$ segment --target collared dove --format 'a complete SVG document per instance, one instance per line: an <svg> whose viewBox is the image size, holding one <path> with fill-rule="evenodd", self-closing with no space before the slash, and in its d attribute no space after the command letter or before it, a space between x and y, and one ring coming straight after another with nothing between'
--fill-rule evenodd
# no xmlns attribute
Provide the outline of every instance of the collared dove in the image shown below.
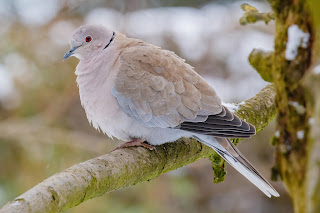
<svg viewBox="0 0 320 213"><path fill-rule="evenodd" d="M71 48L64 56L64 60L71 56L77 57L80 61L75 71L81 102L89 121L96 129L100 129L110 137L114 137L129 143L142 142L146 141L152 145L158 145L174 141L182 137L192 137L212 148L225 160L269 197L274 196L279 197L278 193L271 185L251 164L230 141L228 138L248 138L256 133L254 126L240 119L223 106L220 99L213 88L184 60L171 51L165 50L137 39L129 38L122 34L97 25L84 25L75 30L70 41Z"/></svg>

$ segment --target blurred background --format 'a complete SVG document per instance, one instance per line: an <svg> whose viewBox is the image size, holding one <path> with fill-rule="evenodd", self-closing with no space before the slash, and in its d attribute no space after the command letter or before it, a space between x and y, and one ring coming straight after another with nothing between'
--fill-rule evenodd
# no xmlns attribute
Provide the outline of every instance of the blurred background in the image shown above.
<svg viewBox="0 0 320 213"><path fill-rule="evenodd" d="M119 145L120 141L113 141L90 127L80 103L74 72L78 60L73 58L63 62L62 57L69 48L68 40L75 29L84 24L100 24L134 37L173 51L182 57L213 85L224 102L240 102L253 96L267 85L249 64L247 58L253 48L273 50L273 21L267 25L260 23L241 27L238 20L243 14L240 6L244 1L228 0L213 1L205 0L82 0L0 0L0 206L19 195L50 176L75 164L109 152ZM203 159L185 167L163 175L156 179L131 187L116 191L84 203L65 212L69 213L78 212L140 213L157 212L189 213L193 212L228 213L237 213L292 212L291 202L281 182L272 182L282 197L269 199L254 186L228 165L225 183L213 184L213 174L209 160ZM251 139L239 142L239 148L248 159L269 179L273 162L273 148L269 142L274 133L274 126L272 122L267 128ZM256 7L263 13L271 10L266 1L245 1Z"/></svg>

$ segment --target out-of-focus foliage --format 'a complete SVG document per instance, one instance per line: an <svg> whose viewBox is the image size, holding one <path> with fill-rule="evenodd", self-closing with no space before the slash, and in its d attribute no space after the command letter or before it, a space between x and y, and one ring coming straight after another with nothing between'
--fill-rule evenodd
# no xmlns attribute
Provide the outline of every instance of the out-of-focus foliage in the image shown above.
<svg viewBox="0 0 320 213"><path fill-rule="evenodd" d="M240 27L238 20L242 13L240 6L242 2L232 1L223 1L213 2L206 0L197 1L121 0L108 1L100 0L87 1L65 0L1 0L0 5L0 150L0 206L27 190L44 179L74 164L108 152L118 145L117 141L113 141L91 128L86 119L84 111L81 106L73 72L78 61L74 57L62 63L62 57L69 47L68 40L72 33L78 26L88 23L102 24L126 34L174 51L185 59L214 86L224 101L231 102L240 102L254 95L267 84L250 66L247 57L253 48L273 49L273 22L266 26L261 22L252 26ZM202 160L179 170L166 174L155 180L109 194L87 202L66 212L224 212L292 212L289 201L281 184L275 184L281 195L278 199L268 199L257 189L229 167L225 183L213 184L211 166L209 160ZM265 176L269 175L272 164L272 150L267 142L273 133L272 126L251 140L242 142L239 147L243 152ZM252 2L262 13L271 10L266 3Z"/></svg>

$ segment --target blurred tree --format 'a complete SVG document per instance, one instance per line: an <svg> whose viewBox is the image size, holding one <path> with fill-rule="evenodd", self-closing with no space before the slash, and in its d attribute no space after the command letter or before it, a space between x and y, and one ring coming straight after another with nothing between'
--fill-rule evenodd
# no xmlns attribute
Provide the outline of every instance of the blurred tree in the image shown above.
<svg viewBox="0 0 320 213"><path fill-rule="evenodd" d="M319 86L320 80L317 74L311 71L311 66L312 56L318 54L313 45L316 37L315 33L319 30L318 25L313 23L313 15L317 23L319 18L318 11L314 8L319 8L319 3L315 1L310 1L312 10L306 1L300 0L290 0L286 1L274 0L269 0L273 10L276 23L275 42L275 49L273 53L267 53L258 50L254 50L249 57L251 63L259 72L263 76L274 84L277 92L276 102L278 111L277 120L277 133L273 139L273 143L276 147L276 164L273 169L273 178L276 179L278 175L285 184L293 202L295 212L299 213L308 212L319 212L319 184L319 172L314 172L314 170L319 170L319 157L315 157L315 152L319 152L319 133L318 129L319 123ZM256 10L249 7L245 9L248 20L253 18L259 14Z"/></svg>

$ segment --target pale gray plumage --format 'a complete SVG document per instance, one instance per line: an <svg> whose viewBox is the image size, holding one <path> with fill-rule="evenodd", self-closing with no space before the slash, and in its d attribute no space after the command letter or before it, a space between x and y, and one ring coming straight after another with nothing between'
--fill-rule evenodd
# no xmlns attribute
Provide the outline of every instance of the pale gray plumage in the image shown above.
<svg viewBox="0 0 320 213"><path fill-rule="evenodd" d="M228 162L269 197L279 195L276 191L241 154L227 138L239 137L246 138L255 134L255 128L250 124L240 119L223 106L220 99L213 88L199 75L194 71L192 67L174 53L146 43L140 40L129 38L118 32L113 32L102 26L86 25L76 29L70 42L71 50L64 56L64 60L73 55L80 59L76 72L81 102L89 121L95 128L99 128L110 137L114 137L127 142L139 138L143 139L153 145L157 145L174 141L182 137L193 137L212 148Z"/></svg>

